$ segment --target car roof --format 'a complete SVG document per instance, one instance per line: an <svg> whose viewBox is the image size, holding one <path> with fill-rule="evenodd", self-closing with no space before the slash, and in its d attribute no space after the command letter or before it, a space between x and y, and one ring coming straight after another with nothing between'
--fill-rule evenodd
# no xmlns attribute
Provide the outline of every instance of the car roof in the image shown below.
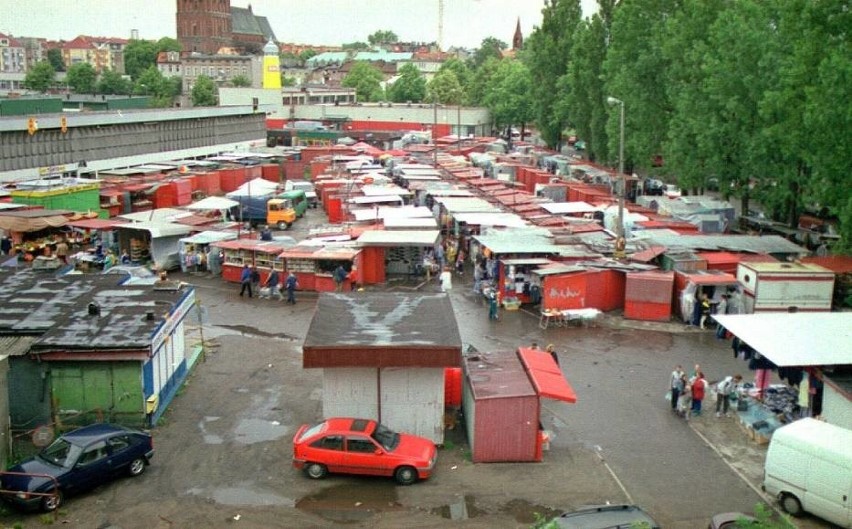
<svg viewBox="0 0 852 529"><path fill-rule="evenodd" d="M652 529L660 527L651 517L640 508L634 505L627 505L620 504L614 505L592 506L575 511L563 514L556 520L557 526L563 529L630 529L635 523L646 522Z"/></svg>
<svg viewBox="0 0 852 529"><path fill-rule="evenodd" d="M370 419L346 418L330 418L325 421L326 425L325 432L334 431L343 431L363 433L369 436L375 430L376 422Z"/></svg>
<svg viewBox="0 0 852 529"><path fill-rule="evenodd" d="M62 437L74 444L84 445L96 440L118 433L125 432L129 433L131 431L121 426L105 423L99 423L80 428L76 430L63 434Z"/></svg>

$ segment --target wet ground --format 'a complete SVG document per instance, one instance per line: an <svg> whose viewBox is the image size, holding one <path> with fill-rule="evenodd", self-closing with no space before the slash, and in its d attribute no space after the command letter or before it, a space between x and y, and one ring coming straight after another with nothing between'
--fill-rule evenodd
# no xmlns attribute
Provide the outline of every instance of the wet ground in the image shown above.
<svg viewBox="0 0 852 529"><path fill-rule="evenodd" d="M188 341L205 344L206 353L154 432L156 455L143 477L121 480L69 500L56 519L66 527L117 528L273 527L300 528L348 527L393 528L528 528L537 520L588 504L635 502L647 510L667 529L705 528L712 513L728 511L751 511L758 500L765 446L753 444L732 419L716 419L711 412L688 423L673 415L663 398L672 366L700 363L711 381L746 368L731 355L728 343L680 324L650 324L606 316L592 326L540 330L537 315L523 311L503 311L498 322L488 320L486 306L473 294L464 278L457 278L451 296L463 339L481 350L510 350L533 341L556 344L562 369L579 396L576 405L544 400L542 422L553 438L541 464L472 464L462 424L449 431L432 479L405 488L385 479L331 476L322 481L311 481L291 467L291 438L300 424L320 419L322 391L320 371L302 369L300 346L314 312L316 295L301 293L295 307L271 300L239 298L236 286L202 276L183 276L195 285L204 310L204 326L188 329ZM20 520L25 527L42 527L39 515L10 515L0 518L7 527ZM387 288L436 290L438 286L394 283ZM806 529L829 526L807 518L799 526Z"/></svg>

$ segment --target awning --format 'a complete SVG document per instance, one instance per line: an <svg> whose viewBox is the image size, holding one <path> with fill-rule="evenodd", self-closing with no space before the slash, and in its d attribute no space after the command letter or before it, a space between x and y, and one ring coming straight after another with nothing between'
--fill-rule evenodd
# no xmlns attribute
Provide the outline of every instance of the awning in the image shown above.
<svg viewBox="0 0 852 529"><path fill-rule="evenodd" d="M227 210L240 205L240 203L236 201L221 197L211 196L186 206L186 209L197 210Z"/></svg>
<svg viewBox="0 0 852 529"><path fill-rule="evenodd" d="M440 234L439 230L372 230L365 232L358 237L357 244L359 247L372 246L388 246L392 247L396 246L400 247L405 246L422 247L433 246L438 241Z"/></svg>
<svg viewBox="0 0 852 529"><path fill-rule="evenodd" d="M90 219L82 219L70 221L66 224L67 226L80 229L101 230L112 230L116 225L126 223L120 219L116 220L95 218Z"/></svg>
<svg viewBox="0 0 852 529"><path fill-rule="evenodd" d="M852 312L799 312L797 313L766 313L742 315L720 315L712 317L728 330L779 367L800 366L852 365L852 356L849 351L852 340Z"/></svg>
<svg viewBox="0 0 852 529"><path fill-rule="evenodd" d="M29 350L31 345L36 339L36 337L30 336L0 336L0 351L2 351L2 356L24 356Z"/></svg>
<svg viewBox="0 0 852 529"><path fill-rule="evenodd" d="M8 216L4 215L0 217L0 229L9 232L32 232L41 230L46 228L63 226L68 223L69 219L63 215L34 217L28 217Z"/></svg>
<svg viewBox="0 0 852 529"><path fill-rule="evenodd" d="M635 253L630 256L630 259L634 261L645 262L649 262L660 255L664 254L668 249L664 246L652 246L649 248Z"/></svg>
<svg viewBox="0 0 852 529"><path fill-rule="evenodd" d="M576 403L576 393L564 377L560 368L547 352L524 348L518 349L518 355L522 362L538 395L544 397L571 403Z"/></svg>

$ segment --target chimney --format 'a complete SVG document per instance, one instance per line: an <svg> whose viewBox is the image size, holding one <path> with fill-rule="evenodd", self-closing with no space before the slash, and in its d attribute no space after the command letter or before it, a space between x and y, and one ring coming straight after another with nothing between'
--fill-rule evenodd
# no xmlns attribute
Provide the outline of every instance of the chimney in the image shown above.
<svg viewBox="0 0 852 529"><path fill-rule="evenodd" d="M148 321L154 321L154 312L152 311L147 311L145 315L145 320Z"/></svg>
<svg viewBox="0 0 852 529"><path fill-rule="evenodd" d="M88 303L88 315L91 316L99 316L100 314L100 306L93 302Z"/></svg>

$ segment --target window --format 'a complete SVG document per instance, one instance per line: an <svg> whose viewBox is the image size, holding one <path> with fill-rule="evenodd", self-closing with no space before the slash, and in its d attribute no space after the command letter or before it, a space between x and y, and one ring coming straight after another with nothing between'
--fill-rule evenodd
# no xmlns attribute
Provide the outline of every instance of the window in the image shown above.
<svg viewBox="0 0 852 529"><path fill-rule="evenodd" d="M347 449L349 452L366 453L375 453L377 446L370 440L362 438L349 438L347 442Z"/></svg>
<svg viewBox="0 0 852 529"><path fill-rule="evenodd" d="M316 448L330 450L335 450L339 451L343 450L343 437L338 435L333 435L325 437L313 442L311 445L312 448Z"/></svg>
<svg viewBox="0 0 852 529"><path fill-rule="evenodd" d="M129 447L131 444L129 437L125 435L121 435L108 439L107 444L112 454L117 453Z"/></svg>
<svg viewBox="0 0 852 529"><path fill-rule="evenodd" d="M106 444L104 441L100 441L85 449L85 450L78 460L78 465L85 466L95 463L107 457Z"/></svg>

